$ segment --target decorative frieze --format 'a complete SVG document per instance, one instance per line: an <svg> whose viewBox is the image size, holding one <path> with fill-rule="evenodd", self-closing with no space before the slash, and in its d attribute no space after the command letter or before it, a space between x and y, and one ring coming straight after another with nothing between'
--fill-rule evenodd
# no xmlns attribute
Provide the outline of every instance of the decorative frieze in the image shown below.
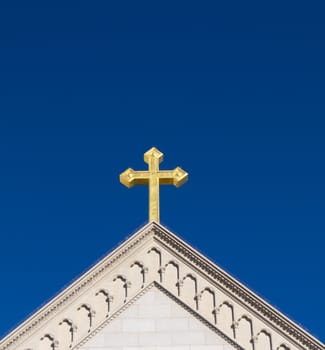
<svg viewBox="0 0 325 350"><path fill-rule="evenodd" d="M254 294L160 225L152 223L137 233L95 266L46 306L1 341L0 350L7 350L11 348L19 350L65 350L77 347L87 338L96 334L101 327L126 309L130 302L153 284L185 307L208 326L218 330L239 349L254 350L325 350L325 347Z"/></svg>

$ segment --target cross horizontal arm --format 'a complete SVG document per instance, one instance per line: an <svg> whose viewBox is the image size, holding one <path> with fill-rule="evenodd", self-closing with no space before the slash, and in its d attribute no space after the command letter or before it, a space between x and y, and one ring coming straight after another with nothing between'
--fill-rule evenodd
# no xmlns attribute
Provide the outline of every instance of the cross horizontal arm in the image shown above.
<svg viewBox="0 0 325 350"><path fill-rule="evenodd" d="M135 185L145 185L149 183L150 172L146 171L136 171L131 168L128 168L127 170L120 174L120 182L129 188L133 187Z"/></svg>
<svg viewBox="0 0 325 350"><path fill-rule="evenodd" d="M172 184L176 186L176 187L180 187L183 184L188 180L188 175L184 170L179 167L178 167L173 170L169 171L167 171L163 170L158 172L159 182L160 184L167 185Z"/></svg>

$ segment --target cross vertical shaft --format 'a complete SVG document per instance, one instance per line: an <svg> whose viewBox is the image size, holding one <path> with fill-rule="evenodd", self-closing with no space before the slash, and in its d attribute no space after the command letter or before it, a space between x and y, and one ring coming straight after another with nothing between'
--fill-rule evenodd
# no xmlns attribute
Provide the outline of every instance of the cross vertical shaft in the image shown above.
<svg viewBox="0 0 325 350"><path fill-rule="evenodd" d="M149 172L151 175L149 179L149 222L154 221L159 222L160 220L160 210L159 206L160 202L159 189L159 178L158 174L159 170L159 163L161 158L155 157L155 156L151 154L147 157L150 158L145 161L149 160L148 162Z"/></svg>
<svg viewBox="0 0 325 350"><path fill-rule="evenodd" d="M138 184L145 184L149 186L149 221L155 221L159 223L160 219L159 196L159 190L160 184L174 184L177 188L188 180L188 174L179 167L169 171L159 170L159 164L163 159L163 154L157 149L153 147L144 154L144 160L148 165L148 171L136 171L130 168L120 174L120 182L129 188Z"/></svg>

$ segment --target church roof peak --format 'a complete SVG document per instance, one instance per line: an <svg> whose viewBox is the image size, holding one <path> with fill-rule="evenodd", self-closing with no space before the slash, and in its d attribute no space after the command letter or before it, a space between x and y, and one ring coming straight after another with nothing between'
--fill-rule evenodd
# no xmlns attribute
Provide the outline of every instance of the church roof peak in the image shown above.
<svg viewBox="0 0 325 350"><path fill-rule="evenodd" d="M0 341L0 350L23 349L41 350L45 341L51 344L49 350L57 347L61 350L66 350L76 347L91 334L95 334L109 317L117 317L121 309L125 309L129 301L154 282L162 287L206 322L237 344L238 348L260 350L325 350L324 345L273 307L161 224L156 222L150 222L141 228L47 304ZM70 328L70 337L62 335L63 324Z"/></svg>

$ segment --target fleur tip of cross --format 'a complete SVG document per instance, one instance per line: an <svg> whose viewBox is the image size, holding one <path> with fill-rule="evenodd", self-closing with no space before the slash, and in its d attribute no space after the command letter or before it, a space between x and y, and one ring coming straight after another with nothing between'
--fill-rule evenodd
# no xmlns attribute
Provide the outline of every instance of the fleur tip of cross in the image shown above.
<svg viewBox="0 0 325 350"><path fill-rule="evenodd" d="M176 187L180 187L182 185L186 182L188 181L188 173L183 170L182 168L178 167L174 169L174 184Z"/></svg>
<svg viewBox="0 0 325 350"><path fill-rule="evenodd" d="M156 147L153 147L147 151L144 155L144 161L148 164L150 160L151 157L155 158L159 160L159 164L163 159L163 153L159 151Z"/></svg>
<svg viewBox="0 0 325 350"><path fill-rule="evenodd" d="M124 172L120 174L120 182L127 187L130 188L134 185L134 178L133 173L134 175L134 170L130 168L124 171Z"/></svg>

